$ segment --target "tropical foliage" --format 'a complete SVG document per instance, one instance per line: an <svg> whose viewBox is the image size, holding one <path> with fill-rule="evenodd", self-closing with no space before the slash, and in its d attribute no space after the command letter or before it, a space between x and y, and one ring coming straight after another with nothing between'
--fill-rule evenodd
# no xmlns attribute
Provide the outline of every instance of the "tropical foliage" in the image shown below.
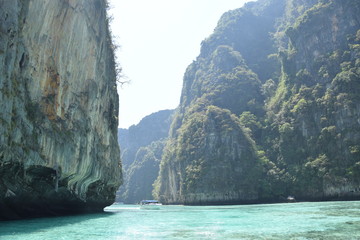
<svg viewBox="0 0 360 240"><path fill-rule="evenodd" d="M358 120L360 116L360 59L360 7L353 1L322 1L310 0L294 1L260 0L224 14L213 34L202 43L201 55L189 66L185 74L183 91L180 105L172 126L171 137L165 149L155 192L166 201L200 203L218 200L213 193L222 188L224 202L229 199L224 196L233 192L246 192L252 195L255 188L249 182L256 183L256 199L260 201L279 201L289 195L294 195L304 199L322 199L336 197L350 197L359 196L351 190L359 184L360 128ZM236 136L242 139L237 146L250 153L237 158L232 158L237 145L224 139L232 139ZM211 138L224 140L217 146L211 146ZM174 184L168 182L173 168L178 174L173 176ZM251 170L247 168L247 162L251 162L255 167ZM237 194L238 200L247 199L243 195ZM247 169L240 174L236 169ZM227 121L231 115L232 122Z"/></svg>

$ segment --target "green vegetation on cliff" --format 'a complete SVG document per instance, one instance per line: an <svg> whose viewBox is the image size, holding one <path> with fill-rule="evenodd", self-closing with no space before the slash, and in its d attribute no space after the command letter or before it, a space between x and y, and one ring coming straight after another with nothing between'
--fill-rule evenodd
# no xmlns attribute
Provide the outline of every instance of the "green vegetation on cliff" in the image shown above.
<svg viewBox="0 0 360 240"><path fill-rule="evenodd" d="M241 198L240 202L249 202L257 198L257 190L259 178L261 171L261 164L259 159L253 142L240 124L239 119L233 114L229 110L225 110L215 106L209 105L197 111L189 116L184 122L178 132L178 136L174 142L169 142L161 164L161 168L160 177L157 181L155 187L155 193L159 192L163 194L156 196L161 200L166 202L192 204L193 202L204 203L216 203L237 201Z"/></svg>
<svg viewBox="0 0 360 240"><path fill-rule="evenodd" d="M131 126L129 129L119 129L118 134L119 144L122 151L121 159L123 163L124 183L120 188L117 195L118 197L117 201L128 203L137 203L145 199L152 199L153 184L158 175L161 158L172 119L173 110L163 110L145 117L136 125Z"/></svg>
<svg viewBox="0 0 360 240"><path fill-rule="evenodd" d="M203 204L282 201L290 194L304 200L347 199L360 199L360 123L360 6L356 1L288 0L260 0L224 14L212 35L203 41L200 56L186 69L180 105L175 115L168 140L162 156L159 175L155 185L154 194L165 203Z"/></svg>

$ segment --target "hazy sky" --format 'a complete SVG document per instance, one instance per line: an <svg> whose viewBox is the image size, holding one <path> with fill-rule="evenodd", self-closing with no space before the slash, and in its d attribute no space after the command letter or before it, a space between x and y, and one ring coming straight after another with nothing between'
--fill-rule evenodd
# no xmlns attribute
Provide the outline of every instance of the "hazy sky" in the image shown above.
<svg viewBox="0 0 360 240"><path fill-rule="evenodd" d="M113 17L111 27L115 40L120 47L117 53L118 61L123 69L123 74L130 83L118 88L120 99L119 128L127 128L133 124L137 124L142 118L154 112L165 109L173 109L178 106L182 87L182 79L187 67L200 54L200 43L212 33L223 13L229 10L241 7L250 0L110 0L111 9L110 13Z"/></svg>

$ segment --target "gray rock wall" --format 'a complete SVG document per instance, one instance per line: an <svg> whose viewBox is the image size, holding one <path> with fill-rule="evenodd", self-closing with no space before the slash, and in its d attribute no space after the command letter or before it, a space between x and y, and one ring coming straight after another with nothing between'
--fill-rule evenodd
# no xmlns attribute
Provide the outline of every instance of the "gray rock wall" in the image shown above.
<svg viewBox="0 0 360 240"><path fill-rule="evenodd" d="M106 2L102 0L0 0L0 6L0 165L0 210L0 218L16 218L36 215L59 214L85 210L99 210L114 201L114 194L121 182L121 168L119 148L117 142L118 95L116 89L116 77L113 51L106 14ZM40 200L45 205L41 211L33 210ZM54 207L51 202L55 199L62 199ZM22 202L25 198L29 199L20 204L15 202ZM5 210L10 213L4 215Z"/></svg>
<svg viewBox="0 0 360 240"><path fill-rule="evenodd" d="M205 204L220 204L253 203L257 201L258 197L257 190L261 168L254 144L244 129L240 124L238 118L229 111L213 106L209 106L202 112L197 113L187 120L179 131L179 137L175 140L171 139L167 146L160 169L159 178L157 184L157 196L161 202L169 204L188 204L192 205Z"/></svg>

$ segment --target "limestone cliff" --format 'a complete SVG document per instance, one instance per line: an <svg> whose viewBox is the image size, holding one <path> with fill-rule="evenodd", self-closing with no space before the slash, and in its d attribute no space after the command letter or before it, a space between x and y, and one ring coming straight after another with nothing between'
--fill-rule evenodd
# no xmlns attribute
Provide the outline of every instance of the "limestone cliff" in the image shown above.
<svg viewBox="0 0 360 240"><path fill-rule="evenodd" d="M106 13L106 1L102 0L0 0L0 7L0 173L0 219L26 217L87 211L96 211L113 202L116 189L121 184L120 156L117 138L118 95L116 89L116 78L114 58Z"/></svg>
<svg viewBox="0 0 360 240"><path fill-rule="evenodd" d="M156 197L169 204L221 204L250 203L256 201L258 197L257 189L258 185L258 181L261 171L261 165L255 150L255 146L245 129L241 126L238 118L228 110L224 110L214 106L208 106L201 110L199 109L188 118L184 122L182 126L179 130L179 136L175 139L170 139L164 153L159 176L157 180L155 192L160 193Z"/></svg>
<svg viewBox="0 0 360 240"><path fill-rule="evenodd" d="M279 126L279 147L274 153L271 149L268 153L278 154L286 165L287 176L293 179L286 191L291 194L297 194L300 198L317 200L328 199L356 199L360 198L359 185L359 142L360 138L359 111L359 83L360 77L359 64L360 4L356 1L343 0L345 1L319 1L301 16L285 31L290 41L290 47L279 54L282 63L283 71L276 95L269 103L269 110L277 113L275 121Z"/></svg>
<svg viewBox="0 0 360 240"><path fill-rule="evenodd" d="M124 179L124 183L120 188L118 194L118 201L126 203L137 203L145 199L152 199L153 184L158 175L160 162L163 150L168 134L174 110L163 110L144 117L137 125L133 125L127 129L119 129L119 142L122 153L121 157L123 165Z"/></svg>
<svg viewBox="0 0 360 240"><path fill-rule="evenodd" d="M181 100L170 131L170 138L164 150L155 192L160 200L167 203L206 204L254 202L282 202L288 195L295 195L299 200L360 199L360 120L360 64L360 1L344 0L259 0L247 4L242 8L229 11L223 15L213 33L201 43L201 54L187 69L184 76Z"/></svg>

